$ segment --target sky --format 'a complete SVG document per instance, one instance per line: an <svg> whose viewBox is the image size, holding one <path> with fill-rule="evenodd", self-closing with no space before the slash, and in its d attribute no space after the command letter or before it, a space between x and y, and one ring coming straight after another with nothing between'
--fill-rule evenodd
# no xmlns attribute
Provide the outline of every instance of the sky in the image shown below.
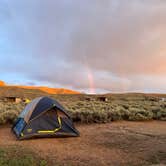
<svg viewBox="0 0 166 166"><path fill-rule="evenodd" d="M67 88L83 92L90 93L142 92L149 93L166 93L166 0L101 0L46 0L0 0L0 80L3 80L9 84L36 85L42 85L59 88Z"/></svg>

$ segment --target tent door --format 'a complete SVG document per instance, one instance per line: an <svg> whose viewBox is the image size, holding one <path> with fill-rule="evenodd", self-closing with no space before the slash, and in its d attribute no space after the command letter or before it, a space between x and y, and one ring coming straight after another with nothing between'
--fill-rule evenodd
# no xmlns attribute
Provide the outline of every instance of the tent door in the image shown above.
<svg viewBox="0 0 166 166"><path fill-rule="evenodd" d="M59 127L54 129L55 130L38 130L37 132L41 134L52 133L54 133L60 130L62 126L61 118L57 115L58 117L57 116L58 120Z"/></svg>

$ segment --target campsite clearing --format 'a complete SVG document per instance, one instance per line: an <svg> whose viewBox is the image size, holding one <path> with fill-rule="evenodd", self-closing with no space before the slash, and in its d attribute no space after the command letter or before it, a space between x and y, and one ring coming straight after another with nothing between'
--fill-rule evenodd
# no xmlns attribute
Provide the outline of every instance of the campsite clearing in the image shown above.
<svg viewBox="0 0 166 166"><path fill-rule="evenodd" d="M141 122L116 122L104 124L92 124L88 125L82 124L77 124L76 127L81 132L81 137L73 138L54 138L34 139L22 141L17 141L11 130L10 126L0 126L0 147L3 148L14 146L18 147L18 152L20 147L29 150L43 158L47 161L48 165L82 165L80 166L89 165L95 166L102 165L121 165L126 166L130 165L134 166L141 165L162 164L166 164L166 122L159 121Z"/></svg>

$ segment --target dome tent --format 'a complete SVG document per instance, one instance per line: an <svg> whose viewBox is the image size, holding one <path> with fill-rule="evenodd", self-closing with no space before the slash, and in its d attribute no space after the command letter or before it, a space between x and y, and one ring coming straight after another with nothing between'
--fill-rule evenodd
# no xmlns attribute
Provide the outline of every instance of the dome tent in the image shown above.
<svg viewBox="0 0 166 166"><path fill-rule="evenodd" d="M24 139L36 137L62 137L75 136L79 136L79 133L74 126L72 121L70 117L67 113L63 106L61 105L56 101L48 97L41 97L35 99L25 107L25 108L20 114L12 128L13 131L19 140Z"/></svg>

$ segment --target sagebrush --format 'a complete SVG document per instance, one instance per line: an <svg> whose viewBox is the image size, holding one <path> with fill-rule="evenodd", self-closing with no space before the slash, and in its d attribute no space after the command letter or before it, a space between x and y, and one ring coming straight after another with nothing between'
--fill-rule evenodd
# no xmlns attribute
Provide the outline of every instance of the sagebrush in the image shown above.
<svg viewBox="0 0 166 166"><path fill-rule="evenodd" d="M124 98L122 97L110 98L107 102L99 101L92 97L93 100L89 101L87 101L82 97L83 98L78 97L73 99L72 96L69 95L58 99L65 107L68 112L71 116L73 120L73 121L77 122L86 123L104 123L119 120L141 121L142 120L166 120L166 101L161 101L157 99L153 99L142 96L141 97L134 97ZM0 124L12 123L23 109L26 105L23 103L18 103L20 104L12 103L0 102Z"/></svg>

